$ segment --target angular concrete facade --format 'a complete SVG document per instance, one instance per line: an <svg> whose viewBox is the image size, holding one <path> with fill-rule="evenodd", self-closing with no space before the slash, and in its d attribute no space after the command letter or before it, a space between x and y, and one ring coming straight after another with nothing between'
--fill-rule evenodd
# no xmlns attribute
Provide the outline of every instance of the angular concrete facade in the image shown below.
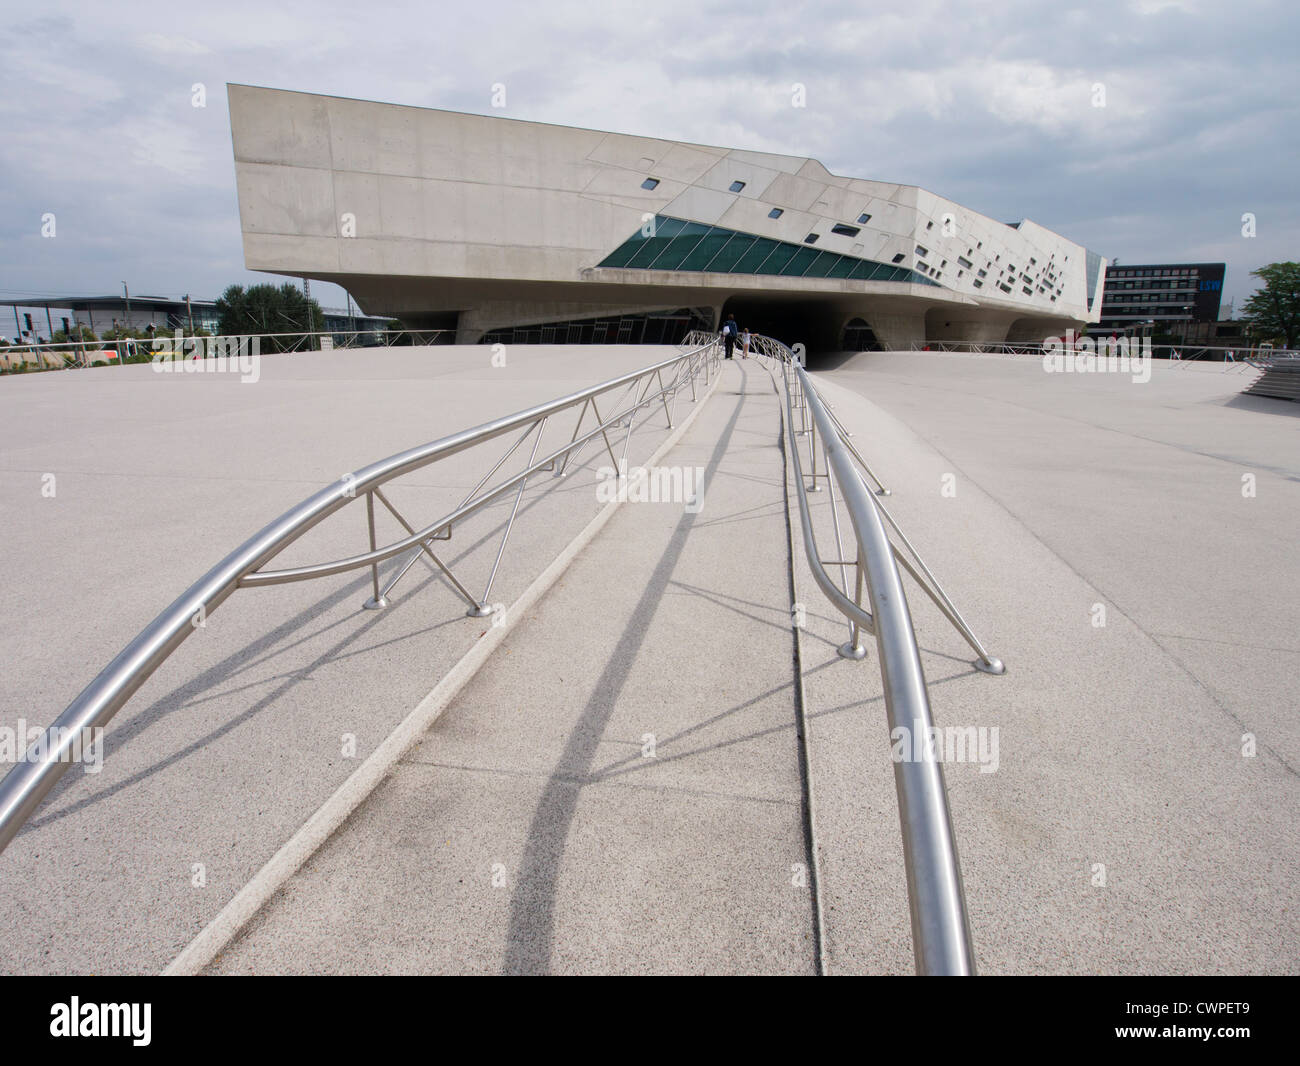
<svg viewBox="0 0 1300 1066"><path fill-rule="evenodd" d="M744 323L813 346L842 348L847 327L887 348L907 348L942 340L988 342L1039 338L1097 320L1105 262L1078 245L1029 221L1004 224L916 187L832 175L816 160L467 114L233 85L228 95L246 264L251 269L336 282L348 289L366 313L393 316L419 327L454 326L462 343L504 328L690 308L712 326L733 311Z"/></svg>

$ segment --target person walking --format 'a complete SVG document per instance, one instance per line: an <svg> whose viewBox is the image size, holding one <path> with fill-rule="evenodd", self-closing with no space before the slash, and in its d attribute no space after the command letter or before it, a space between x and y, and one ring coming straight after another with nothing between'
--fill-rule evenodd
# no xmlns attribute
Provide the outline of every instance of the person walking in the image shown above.
<svg viewBox="0 0 1300 1066"><path fill-rule="evenodd" d="M722 328L722 334L724 345L726 359L732 359L735 342L738 334L738 327L733 315L729 315Z"/></svg>
<svg viewBox="0 0 1300 1066"><path fill-rule="evenodd" d="M751 335L748 326L743 331L741 336L742 348L742 358L748 358Z"/></svg>

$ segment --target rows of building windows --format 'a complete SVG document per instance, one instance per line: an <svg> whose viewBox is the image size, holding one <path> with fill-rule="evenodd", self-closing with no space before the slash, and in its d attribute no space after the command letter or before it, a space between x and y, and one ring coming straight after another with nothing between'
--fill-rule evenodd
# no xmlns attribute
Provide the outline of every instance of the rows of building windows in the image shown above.
<svg viewBox="0 0 1300 1066"><path fill-rule="evenodd" d="M1159 305L1153 305L1140 308L1116 307L1107 307L1102 318L1103 322L1116 321L1128 318L1146 319L1157 318L1184 319L1192 320L1192 308L1187 306Z"/></svg>
<svg viewBox="0 0 1300 1066"><path fill-rule="evenodd" d="M1143 278L1158 277L1197 276L1199 272L1198 268L1193 267L1179 268L1153 267L1152 268L1108 269L1106 276L1108 281L1114 278Z"/></svg>
<svg viewBox="0 0 1300 1066"><path fill-rule="evenodd" d="M801 245L666 216L656 216L652 225L637 232L600 262L599 267L769 275L789 277L827 278L938 284L910 269L809 247L816 235Z"/></svg>
<svg viewBox="0 0 1300 1066"><path fill-rule="evenodd" d="M1136 304L1160 302L1179 298L1179 293L1174 292L1154 293L1125 293L1121 295L1114 295L1107 291L1106 300L1107 305Z"/></svg>
<svg viewBox="0 0 1300 1066"><path fill-rule="evenodd" d="M1119 281L1112 282L1108 277L1106 291L1134 290L1141 291L1164 290L1195 291L1198 287L1198 281L1194 278L1190 279Z"/></svg>

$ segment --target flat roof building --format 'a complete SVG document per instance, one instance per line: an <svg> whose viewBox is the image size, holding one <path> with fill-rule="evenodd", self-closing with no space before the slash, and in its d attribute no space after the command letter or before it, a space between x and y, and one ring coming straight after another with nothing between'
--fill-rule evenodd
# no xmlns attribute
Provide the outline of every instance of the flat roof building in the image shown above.
<svg viewBox="0 0 1300 1066"><path fill-rule="evenodd" d="M16 340L35 343L37 336L48 342L56 331L71 333L79 324L100 335L116 326L144 331L151 325L158 331L169 332L177 328L188 329L192 321L194 328L215 332L217 325L215 302L206 300L144 296L109 295L105 296L66 296L28 297L0 300L0 307L11 308ZM0 324L0 335L8 332L8 326Z"/></svg>
<svg viewBox="0 0 1300 1066"><path fill-rule="evenodd" d="M814 159L231 84L229 100L245 260L249 269L334 282L346 288L367 314L399 318L414 328L455 328L458 341L673 341L694 325L714 329L728 313L750 327L822 348L853 344L904 349L935 341L1035 340L1098 320L1104 259L1032 221L1002 223L918 187L835 175Z"/></svg>
<svg viewBox="0 0 1300 1066"><path fill-rule="evenodd" d="M1098 331L1132 332L1151 325L1178 333L1195 324L1218 321L1222 290L1226 267L1225 263L1182 263L1178 264L1159 264L1113 265L1106 270Z"/></svg>

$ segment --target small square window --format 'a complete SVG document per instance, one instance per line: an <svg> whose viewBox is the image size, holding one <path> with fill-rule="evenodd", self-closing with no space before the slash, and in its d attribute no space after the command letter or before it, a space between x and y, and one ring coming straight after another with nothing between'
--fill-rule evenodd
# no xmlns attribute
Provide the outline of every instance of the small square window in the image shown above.
<svg viewBox="0 0 1300 1066"><path fill-rule="evenodd" d="M779 208L773 208L768 212L768 217L772 219L778 219L783 213L783 209Z"/></svg>
<svg viewBox="0 0 1300 1066"><path fill-rule="evenodd" d="M845 236L854 237L858 235L860 231L858 227L851 226L846 224L836 224L832 226L832 233Z"/></svg>
<svg viewBox="0 0 1300 1066"><path fill-rule="evenodd" d="M905 257L905 253L900 252L893 256L891 262L896 264L902 261Z"/></svg>
<svg viewBox="0 0 1300 1066"><path fill-rule="evenodd" d="M729 187L729 191L736 193L742 191L745 186L745 182L738 180L734 180Z"/></svg>
<svg viewBox="0 0 1300 1066"><path fill-rule="evenodd" d="M857 220L859 224L863 224L867 223L871 219L871 215L867 213L864 213L859 215Z"/></svg>
<svg viewBox="0 0 1300 1066"><path fill-rule="evenodd" d="M928 221L927 224L927 230L931 230L932 229L934 224L933 221Z"/></svg>
<svg viewBox="0 0 1300 1066"><path fill-rule="evenodd" d="M819 239L819 235L815 233L810 233L805 237L804 242L806 244L811 244L815 243Z"/></svg>
<svg viewBox="0 0 1300 1066"><path fill-rule="evenodd" d="M656 188L660 182L659 179L651 178L646 178L641 184L641 188L648 190L652 190Z"/></svg>
<svg viewBox="0 0 1300 1066"><path fill-rule="evenodd" d="M922 246L917 245L915 250L917 255L923 257L928 255L928 250Z"/></svg>

